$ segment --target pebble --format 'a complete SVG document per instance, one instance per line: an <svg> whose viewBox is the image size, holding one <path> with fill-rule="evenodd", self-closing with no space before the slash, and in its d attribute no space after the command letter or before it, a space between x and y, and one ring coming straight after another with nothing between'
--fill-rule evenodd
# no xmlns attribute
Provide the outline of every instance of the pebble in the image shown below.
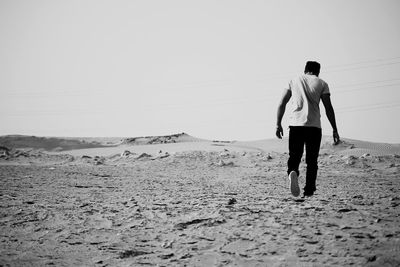
<svg viewBox="0 0 400 267"><path fill-rule="evenodd" d="M232 205L237 203L237 200L234 198L230 198L228 202L228 205Z"/></svg>

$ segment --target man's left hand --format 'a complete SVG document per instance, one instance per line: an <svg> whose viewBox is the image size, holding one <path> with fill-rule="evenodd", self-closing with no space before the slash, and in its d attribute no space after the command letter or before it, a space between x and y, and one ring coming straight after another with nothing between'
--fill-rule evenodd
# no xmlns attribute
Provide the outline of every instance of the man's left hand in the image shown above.
<svg viewBox="0 0 400 267"><path fill-rule="evenodd" d="M334 145L338 145L341 141L340 140L339 134L338 133L336 129L335 131L334 129L333 134Z"/></svg>
<svg viewBox="0 0 400 267"><path fill-rule="evenodd" d="M281 125L278 125L276 129L276 136L280 139L282 139L283 135L283 129Z"/></svg>

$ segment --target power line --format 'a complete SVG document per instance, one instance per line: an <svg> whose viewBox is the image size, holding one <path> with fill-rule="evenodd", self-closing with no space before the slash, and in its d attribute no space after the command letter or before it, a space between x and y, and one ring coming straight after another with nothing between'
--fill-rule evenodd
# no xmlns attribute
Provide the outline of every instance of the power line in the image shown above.
<svg viewBox="0 0 400 267"><path fill-rule="evenodd" d="M219 101L209 102L205 104L196 104L194 105L200 108L207 106L214 106L219 105L221 106L233 104L237 104L250 102L254 103L255 102L269 102L273 100L268 96L251 96L253 97L239 98L222 99ZM364 61L353 63L345 64L340 66L353 66L363 64L378 63L380 64L365 66L359 66L352 69L375 67L378 66L400 64L400 62L385 62L386 61L395 60L400 59L400 57L394 57L387 59L380 59ZM224 87L235 86L231 80L227 85L226 82L228 80L214 80L212 81L203 81L191 83L192 88L201 87ZM399 85L399 83L393 83L391 84L377 85L360 88L355 88L347 90L340 90L333 93L336 94L367 90L366 89L387 87ZM389 82L400 81L400 79L392 79L390 80L373 81L355 84L343 85L336 86L335 88L346 88L355 86L359 86L372 84ZM189 103L182 103L184 104L172 105L164 105L160 104L161 108L183 108L189 104L193 107L193 105ZM71 93L79 95L80 92L75 91L68 91L68 93ZM346 69L338 69L337 71L348 70ZM61 92L61 94L67 93L66 91ZM185 86L181 88L187 88ZM384 62L385 63L379 63L380 62Z"/></svg>
<svg viewBox="0 0 400 267"><path fill-rule="evenodd" d="M369 110L384 109L389 108L396 107L400 106L400 103L382 103L380 104L376 104L351 107L345 108L341 108L337 109L337 113L349 113L353 112Z"/></svg>
<svg viewBox="0 0 400 267"><path fill-rule="evenodd" d="M326 68L334 68L346 66L350 66L363 64L368 63L372 63L385 61L389 61L396 60L400 59L400 56L398 57L384 58L368 60L356 62L344 64L327 66Z"/></svg>
<svg viewBox="0 0 400 267"><path fill-rule="evenodd" d="M375 59L362 61L350 63L346 63L338 65L329 65L325 67L323 66L323 73L340 72L340 71L353 70L367 68L383 66L387 65L391 65L400 64L400 55L399 57L383 58L379 59ZM270 78L289 78L297 74L293 73L276 73L274 74L268 74L269 77L262 78L257 80L258 81L268 80ZM368 65L362 66L358 66L359 65L363 65L366 64L370 64ZM357 67L350 68L348 67L353 67L351 66L357 66ZM377 64L379 62L383 62L379 64ZM385 62L385 61L389 61L390 62ZM395 62L391 62L394 61L395 59Z"/></svg>
<svg viewBox="0 0 400 267"><path fill-rule="evenodd" d="M346 85L346 84L342 85L338 85L334 87L336 88L342 88L356 86L369 84L382 83L387 82L400 81L400 79L391 79L389 80L384 80L374 81L359 83L354 84L350 84Z"/></svg>
<svg viewBox="0 0 400 267"><path fill-rule="evenodd" d="M270 102L276 100L267 95L258 95L256 96L245 97L241 97L218 99L213 99L213 101L204 103L191 103L190 101L186 103L182 102L178 104L158 104L158 107L164 109L181 109L186 107L190 104L190 108L202 108L216 106L220 106L235 105L247 103L251 102L252 103L261 103L266 104ZM400 83L395 83L391 84L377 85L360 88L356 88L348 90L333 91L333 95L344 93L348 93L356 91L362 91L368 89L377 88L381 88L393 86L400 85ZM368 82L356 84L344 85L339 86L334 88L344 88L359 85L363 85L374 84L382 82L400 81L400 79L392 79L388 80L384 80Z"/></svg>
<svg viewBox="0 0 400 267"><path fill-rule="evenodd" d="M370 89L377 88L381 88L395 86L400 85L400 83L393 83L395 84L391 84L381 85L371 86L360 88L353 89L349 90L340 90L335 92L334 94L348 93L358 91L364 91Z"/></svg>
<svg viewBox="0 0 400 267"><path fill-rule="evenodd" d="M327 66L323 72L324 73L338 72L342 71L353 70L383 66L400 64L400 55L399 57L385 58L369 60L362 61L344 64ZM255 82L261 82L270 80L275 79L288 78L292 77L297 74L293 73L285 72L287 73L275 73L265 74L264 78L256 79L252 80ZM199 84L213 82L213 81L198 81L200 82L189 83L187 87L189 88L193 86L195 87L202 86ZM226 84L225 84L228 80L214 80L214 82L223 83L222 86L227 86ZM234 81L229 80L229 81L228 87L230 85L234 84ZM363 65L365 64L370 64L364 66L356 66L358 65ZM393 60L397 60L394 62L389 62ZM372 63L379 63L380 64L376 64ZM388 63L384 61L389 61ZM378 62L383 62L382 64ZM355 66L357 67L351 67Z"/></svg>
<svg viewBox="0 0 400 267"><path fill-rule="evenodd" d="M346 71L350 70L354 70L370 68L384 66L400 64L400 60L399 62L395 62L385 63L373 65L361 66L350 68L346 68L334 70L328 70L323 73L332 73Z"/></svg>
<svg viewBox="0 0 400 267"><path fill-rule="evenodd" d="M361 69L378 67L383 66L400 64L399 57L394 57L390 58L387 58L368 60L344 64L327 66L323 72L324 73L332 73L344 71ZM145 86L141 89L177 89L200 88L210 88L214 87L218 88L225 87L234 87L238 83L233 80L219 79L210 80L196 81L183 84L172 84L161 85L163 84ZM286 73L275 73L265 74L263 78L258 79L254 79L250 82L257 83L264 83L271 80L287 78L288 79L297 74L288 72ZM82 91L74 89L73 94L78 96L82 95ZM61 94L70 94L73 92L69 90L64 90L57 93ZM36 93L34 95L40 94L40 93L44 95L48 94L47 90L42 92ZM14 94L14 90L7 93ZM101 90L98 90L96 94L101 93ZM29 94L31 92L23 92ZM390 62L394 60L396 62Z"/></svg>

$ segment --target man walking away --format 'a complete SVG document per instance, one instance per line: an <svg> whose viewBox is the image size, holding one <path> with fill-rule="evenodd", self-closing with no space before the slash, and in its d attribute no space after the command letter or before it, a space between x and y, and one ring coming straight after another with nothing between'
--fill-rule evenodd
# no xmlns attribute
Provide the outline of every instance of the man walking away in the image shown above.
<svg viewBox="0 0 400 267"><path fill-rule="evenodd" d="M291 80L287 89L285 89L277 111L277 122L276 135L280 140L283 135L283 129L281 123L286 108L286 104L290 101L289 120L289 155L287 172L289 176L291 193L297 197L300 193L300 189L298 184L299 168L305 145L307 170L306 173L306 183L304 189L304 197L312 196L316 190L316 182L318 166L318 158L322 134L319 104L321 98L325 108L327 117L333 129L333 139L336 146L340 141L339 135L337 129L334 110L330 98L330 91L327 83L318 77L320 72L320 63L308 60L305 67L304 75L299 76Z"/></svg>

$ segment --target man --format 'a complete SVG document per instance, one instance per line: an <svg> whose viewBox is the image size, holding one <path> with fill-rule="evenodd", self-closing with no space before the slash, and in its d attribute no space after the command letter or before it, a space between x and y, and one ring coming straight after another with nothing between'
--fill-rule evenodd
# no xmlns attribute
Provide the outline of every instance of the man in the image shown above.
<svg viewBox="0 0 400 267"><path fill-rule="evenodd" d="M304 74L291 80L287 89L285 89L277 111L277 122L276 135L280 140L283 135L283 129L281 123L285 111L286 105L290 99L289 138L289 151L288 168L287 172L289 176L291 193L297 197L300 193L300 189L298 184L299 166L303 154L304 146L306 150L306 162L307 166L306 177L306 183L304 189L304 197L312 196L316 190L316 181L318 166L318 157L322 135L319 105L320 99L323 102L326 112L327 117L333 129L333 134L334 144L338 144L340 141L337 129L334 110L331 103L329 87L327 83L318 77L320 72L320 63L309 60L306 64Z"/></svg>

